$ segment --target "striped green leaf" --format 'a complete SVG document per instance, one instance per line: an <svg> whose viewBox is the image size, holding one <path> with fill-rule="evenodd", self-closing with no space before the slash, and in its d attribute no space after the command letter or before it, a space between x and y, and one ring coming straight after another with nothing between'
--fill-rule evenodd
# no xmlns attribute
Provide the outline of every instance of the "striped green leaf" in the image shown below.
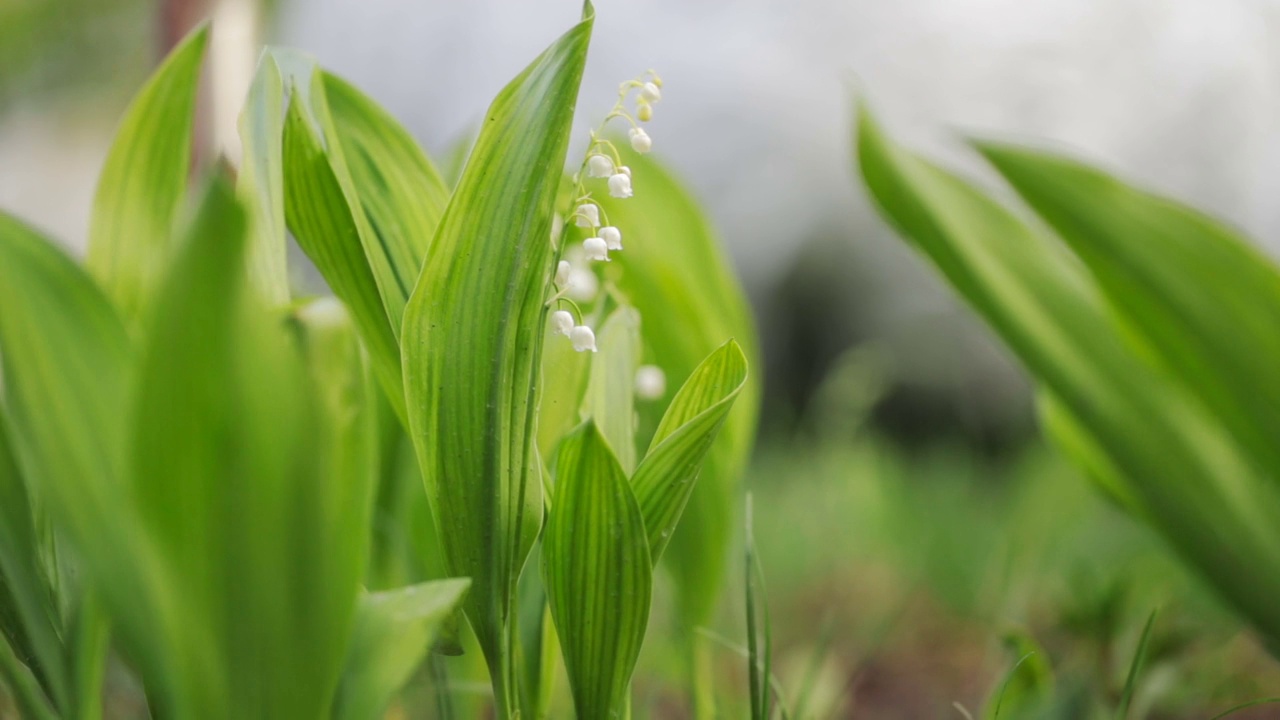
<svg viewBox="0 0 1280 720"><path fill-rule="evenodd" d="M4 413L0 410L0 639L7 640L14 649L15 659L29 667L42 690L57 706L67 710L71 708L71 690L61 636L61 620L55 597L44 567L39 561L41 543L38 537L31 499L20 471Z"/></svg>
<svg viewBox="0 0 1280 720"><path fill-rule="evenodd" d="M1001 336L1061 406L1056 411L1077 432L1076 445L1093 455L1092 469L1121 477L1135 514L1149 522L1270 640L1280 639L1280 616L1273 599L1280 590L1280 536L1273 521L1280 509L1280 495L1272 477L1260 476L1250 454L1206 411L1197 397L1154 363L1149 353L1135 353L1126 328L1118 326L1100 291L1078 263L1010 213L959 178L890 143L864 109L858 122L857 143L862 176L882 211Z"/></svg>
<svg viewBox="0 0 1280 720"><path fill-rule="evenodd" d="M534 436L540 363L553 261L550 240L552 217L592 24L590 16L558 40L498 94L491 106L464 172L446 210L406 311L401 339L409 423L444 548L449 575L473 579L464 607L491 669L501 717L510 715L517 695L508 646L513 593L518 576L541 525L542 491Z"/></svg>
<svg viewBox="0 0 1280 720"><path fill-rule="evenodd" d="M348 308L371 354L373 369L398 415L404 419L404 393L396 334L386 312L374 275L359 241L360 210L349 205L340 180L334 169L321 138L307 116L306 103L295 101L290 103L285 122L283 146L285 215L289 229L336 294Z"/></svg>
<svg viewBox="0 0 1280 720"><path fill-rule="evenodd" d="M738 344L732 339L704 360L674 397L655 434L650 448L634 474L632 484L643 514L650 545L650 553L655 563L662 555L692 494L705 461L734 404L746 385L748 376L746 358Z"/></svg>
<svg viewBox="0 0 1280 720"><path fill-rule="evenodd" d="M322 73L323 87L332 119L334 143L341 147L352 185L375 242L366 242L366 254L382 254L386 259L370 262L376 273L394 330L398 333L403 313L450 195L450 191L433 165L410 134L388 113L346 81L328 73Z"/></svg>
<svg viewBox="0 0 1280 720"><path fill-rule="evenodd" d="M334 720L365 720L384 716L388 705L424 659L442 622L460 601L470 582L465 579L450 579L428 582L399 589L367 594L361 598L338 697L333 714Z"/></svg>
<svg viewBox="0 0 1280 720"><path fill-rule="evenodd" d="M1132 337L1149 346L1152 356L1177 375L1274 476L1280 475L1280 372L1280 332L1280 269L1230 229L1191 208L1131 187L1100 171L1067 158L993 143L982 143L978 148L1040 217L1044 218L1085 263Z"/></svg>
<svg viewBox="0 0 1280 720"><path fill-rule="evenodd" d="M641 355L640 316L633 308L623 306L612 312L599 329L597 341L599 352L591 354L591 367L588 385L584 398L583 416L592 418L628 476L635 471L637 460L635 433L635 378Z"/></svg>
<svg viewBox="0 0 1280 720"><path fill-rule="evenodd" d="M550 608L559 638L577 714L580 718L624 717L628 706L630 679L645 635L652 594L652 574L649 546L642 514L622 469L594 422L588 421L563 440L555 463L556 485L555 505L548 520L543 547L543 569Z"/></svg>
<svg viewBox="0 0 1280 720"><path fill-rule="evenodd" d="M270 52L265 52L261 58L238 122L242 146L242 159L237 184L238 195L250 214L249 246L247 253L250 277L261 296L273 306L283 306L289 299L283 191L283 139L285 99L282 75L276 59Z"/></svg>
<svg viewBox="0 0 1280 720"><path fill-rule="evenodd" d="M194 105L209 28L201 26L179 44L145 85L129 107L115 137L99 179L93 207L89 237L88 266L129 321L136 321L147 307L174 251L174 229L185 195L190 164Z"/></svg>
<svg viewBox="0 0 1280 720"><path fill-rule="evenodd" d="M600 199L611 222L623 231L626 250L616 254L613 264L621 269L616 283L643 318L642 334L646 351L645 362L660 366L672 387L683 384L706 357L731 338L736 338L750 363L757 357L756 333L744 293L726 255L696 200L657 160L627 151L621 159L633 172L636 195L626 200ZM671 540L676 551L666 554L666 563L676 578L682 621L692 628L709 620L715 608L728 567L738 483L753 446L761 393L759 378L750 377L709 454L680 526ZM639 404L640 447L646 446L666 411L662 402Z"/></svg>

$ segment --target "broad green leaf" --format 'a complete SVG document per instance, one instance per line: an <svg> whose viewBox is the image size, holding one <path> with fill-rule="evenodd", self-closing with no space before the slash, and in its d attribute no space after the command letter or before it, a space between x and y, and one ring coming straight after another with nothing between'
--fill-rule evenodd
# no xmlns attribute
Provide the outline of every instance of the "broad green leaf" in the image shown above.
<svg viewBox="0 0 1280 720"><path fill-rule="evenodd" d="M5 414L0 410L0 605L1 619L12 623L11 627L0 626L0 636L7 636L18 660L30 667L43 689L58 707L70 709L71 701L63 646L60 636L60 615L44 568L39 561L40 551L32 505L17 463Z"/></svg>
<svg viewBox="0 0 1280 720"><path fill-rule="evenodd" d="M624 717L630 680L646 632L652 593L652 572L644 523L640 510L621 467L594 422L590 420L563 440L556 462L556 502L548 520L543 547L543 569L548 597L573 695L578 718Z"/></svg>
<svg viewBox="0 0 1280 720"><path fill-rule="evenodd" d="M612 266L620 270L614 281L641 315L647 363L658 365L665 373L670 387L679 387L709 354L734 337L752 365L758 353L755 330L746 299L728 258L695 199L657 160L625 150L622 159L634 175L635 197L624 200L600 199L611 222L623 231L625 251L616 254ZM738 495L737 486L754 443L761 391L760 379L752 377L742 389L740 399L711 450L680 527L671 540L676 550L665 557L676 578L682 621L690 627L705 623L712 615L724 581L735 520L731 511ZM662 402L640 403L640 445L644 447L666 410Z"/></svg>
<svg viewBox="0 0 1280 720"><path fill-rule="evenodd" d="M732 407L746 385L748 376L745 356L736 342L731 340L703 361L672 400L654 436L652 445L634 474L632 484L643 514L650 544L650 553L655 563L661 557L694 490L708 454Z"/></svg>
<svg viewBox="0 0 1280 720"><path fill-rule="evenodd" d="M981 143L978 148L1040 217L1044 218L1085 263L1131 334L1150 346L1153 357L1182 379L1274 476L1280 474L1280 362L1280 271L1263 254L1217 221L1176 202L1138 190L1102 172L1071 159L994 143Z"/></svg>
<svg viewBox="0 0 1280 720"><path fill-rule="evenodd" d="M592 354L590 376L584 400L583 415L593 419L613 451L624 471L628 476L635 471L637 460L635 433L635 378L641 355L640 316L633 308L623 306L611 313L600 328L597 341L599 352Z"/></svg>
<svg viewBox="0 0 1280 720"><path fill-rule="evenodd" d="M541 524L542 493L535 441L538 385L553 259L550 237L553 212L592 23L590 16L556 42L498 94L490 108L463 175L444 215L406 311L401 340L409 423L451 575L473 579L464 607L487 659L494 680L500 717L510 713L516 694L507 646L514 586Z"/></svg>
<svg viewBox="0 0 1280 720"><path fill-rule="evenodd" d="M124 325L107 298L87 274L35 232L0 213L0 346L10 438L32 502L41 504L75 549L75 560L60 557L60 562L74 563L84 574L76 580L92 586L114 611L114 620L132 629L165 627L164 611L154 603L155 566L142 547L127 500L122 453L127 402L134 355ZM89 622L82 631L67 628L67 646L66 697L88 712L97 697L74 697L93 690L101 656L99 623ZM138 664L150 668L163 667L163 660L125 641ZM81 588L62 588L66 600L82 603Z"/></svg>
<svg viewBox="0 0 1280 720"><path fill-rule="evenodd" d="M300 245L323 275L333 291L348 307L372 356L373 369L398 415L404 417L404 395L396 335L386 312L375 280L360 243L357 218L348 203L322 143L307 118L303 102L290 102L283 137L285 214L289 228Z"/></svg>
<svg viewBox="0 0 1280 720"><path fill-rule="evenodd" d="M135 643L161 643L170 660L164 671L172 676L168 712L177 715L313 718L328 714L346 649L366 550L370 482L375 462L360 347L340 305L330 300L329 310L306 307L296 313L292 337L251 288L245 270L246 216L226 182L214 180L165 285L143 354L131 446L134 493L149 542L160 558L176 621L164 633L143 629Z"/></svg>
<svg viewBox="0 0 1280 720"><path fill-rule="evenodd" d="M238 195L250 214L249 246L247 252L250 278L264 299L273 306L283 306L289 299L283 189L283 140L285 100L283 81L276 59L270 52L263 52L238 123L243 152L237 184Z"/></svg>
<svg viewBox="0 0 1280 720"><path fill-rule="evenodd" d="M367 594L361 598L333 717L340 720L363 720L384 716L388 705L425 658L440 625L462 598L469 584L465 578L429 582L393 590Z"/></svg>
<svg viewBox="0 0 1280 720"><path fill-rule="evenodd" d="M366 254L383 253L386 262L370 262L377 272L387 272L388 279L379 278L394 330L399 331L404 308L416 282L435 230L449 200L450 192L436 169L409 133L388 113L347 82L329 73L323 73L323 86L332 118L332 132L344 156L353 190L362 207L375 243L370 247L366 239Z"/></svg>
<svg viewBox="0 0 1280 720"><path fill-rule="evenodd" d="M191 154L193 115L202 60L208 36L208 26L201 26L178 45L134 99L118 130L98 182L89 232L88 266L129 321L137 321L150 302L174 249L174 230L186 191Z"/></svg>
<svg viewBox="0 0 1280 720"><path fill-rule="evenodd" d="M1273 600L1280 587L1280 537L1273 520L1280 507L1273 479L1260 477L1246 452L1201 410L1200 404L1143 356L1135 354L1080 266L1008 212L961 180L888 142L864 109L857 129L861 173L883 213L921 250L1000 335L1080 427L1089 428L1098 450L1123 476L1140 516L1148 521L1270 640L1280 639L1280 614Z"/></svg>
<svg viewBox="0 0 1280 720"><path fill-rule="evenodd" d="M335 293L352 307L356 320L375 357L375 368L401 421L405 423L398 339L404 311L450 193L438 173L405 129L380 107L345 81L321 71L309 57L292 51L276 50L272 55L281 63L293 91L285 130L286 209L289 227Z"/></svg>

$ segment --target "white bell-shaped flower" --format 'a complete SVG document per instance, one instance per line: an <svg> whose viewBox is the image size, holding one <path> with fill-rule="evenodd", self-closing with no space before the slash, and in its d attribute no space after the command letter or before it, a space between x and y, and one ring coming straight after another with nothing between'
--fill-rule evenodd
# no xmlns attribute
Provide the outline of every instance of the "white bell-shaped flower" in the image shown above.
<svg viewBox="0 0 1280 720"><path fill-rule="evenodd" d="M593 228L599 226L599 208L593 203L583 203L577 207L574 214L575 218L575 224L579 227L588 227Z"/></svg>
<svg viewBox="0 0 1280 720"><path fill-rule="evenodd" d="M571 270L567 294L569 298L577 302L583 303L594 301L599 291L599 281L595 273L590 270L579 267L575 267Z"/></svg>
<svg viewBox="0 0 1280 720"><path fill-rule="evenodd" d="M551 324L554 333L569 336L575 325L574 317L570 312L563 310L557 310L551 314Z"/></svg>
<svg viewBox="0 0 1280 720"><path fill-rule="evenodd" d="M646 400L652 400L660 398L666 393L666 381L665 374L660 367L653 365L643 365L637 369L635 380L635 393L638 398Z"/></svg>
<svg viewBox="0 0 1280 720"><path fill-rule="evenodd" d="M661 100L661 90L657 84L653 82L645 82L640 89L640 97L648 103L655 103Z"/></svg>
<svg viewBox="0 0 1280 720"><path fill-rule="evenodd" d="M598 234L605 242L608 250L622 250L622 235L618 228L611 226L601 227Z"/></svg>
<svg viewBox="0 0 1280 720"><path fill-rule="evenodd" d="M630 179L632 176L632 172L628 166L618 166L615 172L626 175L626 177Z"/></svg>
<svg viewBox="0 0 1280 720"><path fill-rule="evenodd" d="M612 159L605 155L599 154L593 154L588 159L587 167L589 176L595 178L604 178L609 176L613 173L614 165Z"/></svg>
<svg viewBox="0 0 1280 720"><path fill-rule="evenodd" d="M602 237L592 237L585 240L582 245L585 257L589 260L609 262L608 244Z"/></svg>
<svg viewBox="0 0 1280 720"><path fill-rule="evenodd" d="M638 153L642 154L647 153L651 150L652 144L650 136L642 129L637 127L629 129L629 138L632 149Z"/></svg>
<svg viewBox="0 0 1280 720"><path fill-rule="evenodd" d="M572 328L569 333L569 337L573 345L574 350L580 352L587 351L598 352L595 339L594 333L590 327L584 325L580 325Z"/></svg>
<svg viewBox="0 0 1280 720"><path fill-rule="evenodd" d="M555 284L560 287L565 287L569 282L572 269L571 265L568 261L562 260L558 263L554 279Z"/></svg>
<svg viewBox="0 0 1280 720"><path fill-rule="evenodd" d="M611 196L617 198L629 198L633 196L631 181L629 170L623 171L626 168L619 168L620 171L610 177L608 181L608 185Z"/></svg>

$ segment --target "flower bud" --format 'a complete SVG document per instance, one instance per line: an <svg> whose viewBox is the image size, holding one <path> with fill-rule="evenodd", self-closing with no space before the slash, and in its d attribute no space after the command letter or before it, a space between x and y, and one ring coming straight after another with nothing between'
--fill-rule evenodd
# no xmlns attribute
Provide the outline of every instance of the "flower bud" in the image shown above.
<svg viewBox="0 0 1280 720"><path fill-rule="evenodd" d="M584 203L579 205L575 212L575 224L579 227L589 227L593 228L599 226L599 209L594 203Z"/></svg>
<svg viewBox="0 0 1280 720"><path fill-rule="evenodd" d="M653 365L643 365L637 369L635 380L635 392L637 397L644 400L652 400L660 398L665 394L666 386L665 374L660 367Z"/></svg>
<svg viewBox="0 0 1280 720"><path fill-rule="evenodd" d="M588 157L588 175L593 178L604 178L609 176L613 173L614 163L608 156L600 154L596 154Z"/></svg>
<svg viewBox="0 0 1280 720"><path fill-rule="evenodd" d="M615 227L611 226L606 226L599 229L599 237L605 241L608 250L623 250L621 232Z"/></svg>
<svg viewBox="0 0 1280 720"><path fill-rule="evenodd" d="M601 261L609 261L608 252L608 246L606 241L598 236L585 239L582 245L585 256L588 260Z"/></svg>
<svg viewBox="0 0 1280 720"><path fill-rule="evenodd" d="M572 328L569 333L569 337L573 345L574 350L580 352L586 351L597 352L597 350L594 333L590 327L584 325L580 325Z"/></svg>
<svg viewBox="0 0 1280 720"><path fill-rule="evenodd" d="M658 85L653 82L645 82L641 88L640 93L640 97L648 103L655 103L661 100L661 91Z"/></svg>
<svg viewBox="0 0 1280 720"><path fill-rule="evenodd" d="M554 333L569 336L571 331L575 325L574 317L570 312L563 310L557 310L551 314L551 324Z"/></svg>
<svg viewBox="0 0 1280 720"><path fill-rule="evenodd" d="M647 122L651 120L653 115L652 106L647 103L638 104L636 116L639 121L643 122Z"/></svg>
<svg viewBox="0 0 1280 720"><path fill-rule="evenodd" d="M608 185L611 196L617 198L629 198L633 196L629 171L623 172L620 171L609 178ZM619 170L624 170L624 168L619 168Z"/></svg>
<svg viewBox="0 0 1280 720"><path fill-rule="evenodd" d="M631 128L629 131L629 138L632 149L638 153L644 154L650 151L652 144L651 138L642 128Z"/></svg>
<svg viewBox="0 0 1280 720"><path fill-rule="evenodd" d="M563 260L558 263L554 279L555 284L560 287L564 287L568 284L572 270L571 265L568 261Z"/></svg>

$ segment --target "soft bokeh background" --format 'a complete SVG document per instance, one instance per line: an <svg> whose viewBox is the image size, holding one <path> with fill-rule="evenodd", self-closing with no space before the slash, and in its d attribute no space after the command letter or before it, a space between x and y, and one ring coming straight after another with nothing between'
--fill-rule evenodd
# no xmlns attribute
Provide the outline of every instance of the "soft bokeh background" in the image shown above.
<svg viewBox="0 0 1280 720"><path fill-rule="evenodd" d="M756 464L751 473L784 683L795 694L812 685L812 716L941 717L955 700L977 709L1011 660L1002 640L1012 631L1032 633L1062 670L1060 681L1094 700L1116 695L1144 616L1159 604L1158 656L1136 709L1155 717L1190 717L1280 688L1280 670L1162 553L1158 542L1110 509L1036 437L1025 380L1002 349L874 215L851 169L851 103L868 100L897 136L981 177L984 171L962 144L967 134L996 135L1064 147L1129 177L1199 205L1244 228L1275 254L1280 245L1280 2L1269 0L737 0L602 1L579 110L582 129L608 109L617 83L652 67L667 81L652 131L656 153L685 179L718 227L756 309L766 356L767 411ZM496 90L579 15L577 3L562 1L256 0L0 0L0 202L81 252L95 180L118 115L166 45L207 12L216 16L212 78L205 99L204 138L215 146L234 151L233 115L261 40L303 48L382 102L444 163L465 139ZM654 707L664 707L662 638L646 653ZM726 706L742 676L732 650L723 651ZM727 606L721 635L741 637L733 607Z"/></svg>

